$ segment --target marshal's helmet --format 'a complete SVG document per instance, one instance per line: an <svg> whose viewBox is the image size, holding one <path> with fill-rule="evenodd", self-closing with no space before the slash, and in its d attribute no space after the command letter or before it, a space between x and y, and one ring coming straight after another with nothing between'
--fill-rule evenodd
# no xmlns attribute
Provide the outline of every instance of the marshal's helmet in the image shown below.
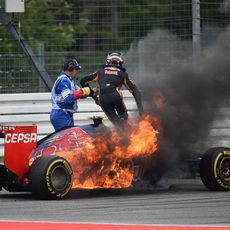
<svg viewBox="0 0 230 230"><path fill-rule="evenodd" d="M106 61L106 65L110 66L121 67L122 67L122 65L124 62L121 56L121 53L117 52L111 52L113 53L109 53L107 56Z"/></svg>
<svg viewBox="0 0 230 230"><path fill-rule="evenodd" d="M66 71L72 72L74 69L77 70L81 70L82 68L79 64L76 59L72 58L67 59L64 63L63 70Z"/></svg>

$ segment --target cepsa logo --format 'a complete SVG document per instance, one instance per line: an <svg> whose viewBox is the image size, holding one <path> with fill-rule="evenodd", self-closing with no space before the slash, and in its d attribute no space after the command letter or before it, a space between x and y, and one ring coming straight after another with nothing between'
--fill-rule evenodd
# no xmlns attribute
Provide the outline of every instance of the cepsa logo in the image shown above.
<svg viewBox="0 0 230 230"><path fill-rule="evenodd" d="M37 133L7 133L5 137L5 143L30 143L37 142Z"/></svg>

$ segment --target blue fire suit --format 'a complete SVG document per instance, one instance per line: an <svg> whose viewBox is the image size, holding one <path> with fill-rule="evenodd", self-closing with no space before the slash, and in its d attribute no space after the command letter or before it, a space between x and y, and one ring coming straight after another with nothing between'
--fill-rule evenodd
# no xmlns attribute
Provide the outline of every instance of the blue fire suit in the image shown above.
<svg viewBox="0 0 230 230"><path fill-rule="evenodd" d="M52 94L51 98L52 102L52 110L50 116L50 120L55 130L58 130L66 126L74 126L73 113L77 112L78 107L76 99L74 99L73 92L80 89L80 87L74 84L74 82L71 76L68 76L65 72L61 72L54 84L54 85L52 89Z"/></svg>

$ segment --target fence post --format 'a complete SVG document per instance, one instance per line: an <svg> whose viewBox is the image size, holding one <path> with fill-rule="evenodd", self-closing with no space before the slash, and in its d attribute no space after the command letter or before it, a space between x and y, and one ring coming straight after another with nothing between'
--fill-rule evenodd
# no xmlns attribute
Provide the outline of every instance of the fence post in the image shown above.
<svg viewBox="0 0 230 230"><path fill-rule="evenodd" d="M38 56L39 54L38 58L40 63L43 68L45 68L45 59L44 61L45 53L45 49L44 42L40 42L39 45L39 52ZM39 78L39 92L45 92L45 85L43 81L42 82L41 78Z"/></svg>
<svg viewBox="0 0 230 230"><path fill-rule="evenodd" d="M118 13L117 0L112 0L111 5L111 17L113 32L115 32L115 34L119 34L118 27L118 22L119 20Z"/></svg>
<svg viewBox="0 0 230 230"><path fill-rule="evenodd" d="M200 0L192 0L192 26L193 44L193 54L196 54L200 52L200 47L201 49L200 42L200 35L201 31L200 26Z"/></svg>

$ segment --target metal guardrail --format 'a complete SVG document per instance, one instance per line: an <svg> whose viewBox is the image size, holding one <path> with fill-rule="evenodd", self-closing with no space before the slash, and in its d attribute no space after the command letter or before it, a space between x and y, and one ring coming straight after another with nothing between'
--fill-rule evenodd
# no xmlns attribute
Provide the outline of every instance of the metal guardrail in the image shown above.
<svg viewBox="0 0 230 230"><path fill-rule="evenodd" d="M29 93L25 94L0 94L0 125L38 125L38 139L40 139L54 131L49 119L51 107L50 93ZM201 143L208 147L221 146L230 147L230 107L222 107L220 108L216 108L215 110L217 114L216 118L213 122L209 129L209 135L207 138L206 143ZM87 98L78 101L79 110L74 116L75 124L78 125L88 124L92 122L89 118L93 116L105 116L104 112L101 110L100 106L96 105L91 98ZM126 90L122 91L124 98L125 103L130 114L136 111L136 105L134 99L130 93ZM3 149L4 139L0 138L0 156L3 156ZM110 125L110 123L108 120L104 123Z"/></svg>
<svg viewBox="0 0 230 230"><path fill-rule="evenodd" d="M40 139L54 131L49 119L51 108L51 93L29 93L25 94L0 94L0 125L8 125L12 126L17 125L37 125L38 129L38 139ZM100 106L96 105L92 98L86 98L78 101L79 108L78 112L74 114L75 125L79 125L88 124L92 122L89 118L93 116L105 116L104 112L101 110ZM130 114L136 110L136 105L134 99L130 93L126 90L122 91L124 98L125 103ZM0 156L3 156L4 139L0 139ZM110 125L110 123L108 120L104 123Z"/></svg>

